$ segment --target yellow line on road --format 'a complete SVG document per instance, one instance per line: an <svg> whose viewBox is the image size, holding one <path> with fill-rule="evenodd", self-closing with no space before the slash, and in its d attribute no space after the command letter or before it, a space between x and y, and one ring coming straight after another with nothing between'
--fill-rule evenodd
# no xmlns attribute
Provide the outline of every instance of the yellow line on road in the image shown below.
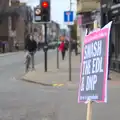
<svg viewBox="0 0 120 120"><path fill-rule="evenodd" d="M53 86L57 86L57 84L53 84Z"/></svg>
<svg viewBox="0 0 120 120"><path fill-rule="evenodd" d="M64 84L59 84L59 86L64 86Z"/></svg>
<svg viewBox="0 0 120 120"><path fill-rule="evenodd" d="M54 87L59 86L60 87L65 85L63 84L53 84Z"/></svg>

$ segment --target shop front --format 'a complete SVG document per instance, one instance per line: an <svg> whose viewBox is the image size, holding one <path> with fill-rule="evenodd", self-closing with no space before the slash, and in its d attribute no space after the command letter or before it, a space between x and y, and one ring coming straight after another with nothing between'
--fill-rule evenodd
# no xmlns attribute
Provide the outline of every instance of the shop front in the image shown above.
<svg viewBox="0 0 120 120"><path fill-rule="evenodd" d="M115 50L114 48L114 54L112 58L111 67L111 69L116 70L114 71L120 72L120 4L115 5L111 6L109 13L109 21L113 21L111 32L111 38L113 42L114 46Z"/></svg>

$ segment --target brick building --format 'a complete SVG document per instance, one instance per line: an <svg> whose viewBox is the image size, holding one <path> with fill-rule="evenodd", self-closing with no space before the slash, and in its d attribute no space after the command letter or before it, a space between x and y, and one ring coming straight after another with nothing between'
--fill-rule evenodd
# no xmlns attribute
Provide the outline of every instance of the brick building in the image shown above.
<svg viewBox="0 0 120 120"><path fill-rule="evenodd" d="M0 51L2 52L3 45L3 41L4 41L5 52L11 52L15 50L15 43L18 43L20 49L22 49L24 48L25 34L27 34L30 30L32 20L31 11L32 11L30 7L28 7L25 3L23 4L20 3L19 0L11 0L11 2L8 0L0 0Z"/></svg>

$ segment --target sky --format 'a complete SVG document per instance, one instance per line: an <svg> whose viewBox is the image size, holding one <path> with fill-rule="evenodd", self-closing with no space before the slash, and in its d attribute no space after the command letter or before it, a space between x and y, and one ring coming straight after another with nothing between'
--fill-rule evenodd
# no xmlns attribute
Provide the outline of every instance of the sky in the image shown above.
<svg viewBox="0 0 120 120"><path fill-rule="evenodd" d="M64 23L64 11L66 11L70 9L70 0L51 0L51 19L56 22L60 24L62 28L66 28L65 24ZM26 3L32 7L34 7L39 4L39 0L19 0L22 2L28 2ZM76 6L76 0L72 0L73 5L72 3L72 9L74 12L74 16L75 18Z"/></svg>

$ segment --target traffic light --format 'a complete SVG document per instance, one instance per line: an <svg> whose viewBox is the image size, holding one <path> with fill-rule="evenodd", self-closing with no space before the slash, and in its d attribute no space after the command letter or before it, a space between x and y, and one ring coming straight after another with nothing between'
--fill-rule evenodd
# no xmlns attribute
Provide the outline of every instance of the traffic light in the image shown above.
<svg viewBox="0 0 120 120"><path fill-rule="evenodd" d="M51 9L50 0L41 0L40 2L40 6L34 8L34 22L46 23L51 21Z"/></svg>
<svg viewBox="0 0 120 120"><path fill-rule="evenodd" d="M41 22L42 18L41 9L39 7L35 7L37 8L34 8L34 22Z"/></svg>
<svg viewBox="0 0 120 120"><path fill-rule="evenodd" d="M51 14L50 16L51 10L51 5L49 4L51 4L50 0L41 0L40 7L41 5L41 22L50 22L51 20Z"/></svg>

